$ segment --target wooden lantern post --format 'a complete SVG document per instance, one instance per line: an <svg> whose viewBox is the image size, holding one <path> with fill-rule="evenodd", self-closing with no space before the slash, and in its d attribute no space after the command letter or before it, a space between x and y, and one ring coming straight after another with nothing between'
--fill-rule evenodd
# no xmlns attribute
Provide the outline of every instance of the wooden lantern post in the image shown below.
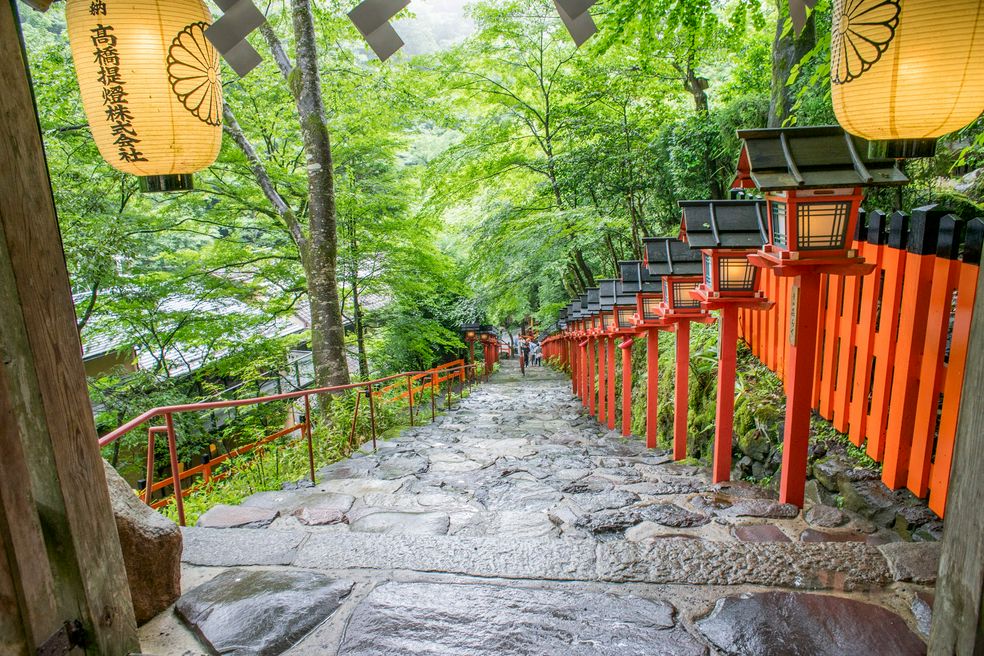
<svg viewBox="0 0 984 656"><path fill-rule="evenodd" d="M777 277L793 277L789 339L790 351L785 373L787 396L780 501L802 507L804 499L817 350L816 344L821 275L861 276L874 269L849 246L855 233L864 187L902 185L909 181L892 160L874 160L861 157L868 145L857 141L837 126L812 128L788 128L738 131L744 142L735 187L755 187L766 194L769 219L768 244L748 258L755 266L771 269Z"/></svg>
<svg viewBox="0 0 984 656"><path fill-rule="evenodd" d="M767 209L764 201L684 201L680 203L683 213L681 236L693 250L701 249L704 279L692 294L705 310L719 312L720 323L716 415L712 475L714 484L730 480L733 446L735 395L737 367L738 317L739 309L767 309L773 305L756 287L758 269L749 262L747 256L765 245L767 237Z"/></svg>
<svg viewBox="0 0 984 656"><path fill-rule="evenodd" d="M644 239L647 267L650 275L662 277L662 299L658 309L664 324L676 333L676 367L675 376L673 452L675 461L686 458L688 430L689 396L690 325L693 322L710 323L713 319L690 294L702 280L702 266L700 256L679 239L673 238Z"/></svg>
<svg viewBox="0 0 984 656"><path fill-rule="evenodd" d="M624 437L629 437L631 433L632 411L632 348L637 331L635 320L637 310L636 295L625 291L624 282L620 280L616 282L616 295L613 313L614 323L614 335L623 341L617 345L622 354L622 378L621 383L622 405L622 413L621 432ZM615 345L616 339L611 343Z"/></svg>
<svg viewBox="0 0 984 656"><path fill-rule="evenodd" d="M659 385L659 331L666 326L659 311L662 289L658 279L650 275L648 270L641 261L620 262L621 282L619 286L620 303L634 299L635 311L631 318L633 332L645 334L647 347L646 426L646 443L648 448L656 448L658 441L658 426L657 421ZM625 326L626 332L630 328Z"/></svg>

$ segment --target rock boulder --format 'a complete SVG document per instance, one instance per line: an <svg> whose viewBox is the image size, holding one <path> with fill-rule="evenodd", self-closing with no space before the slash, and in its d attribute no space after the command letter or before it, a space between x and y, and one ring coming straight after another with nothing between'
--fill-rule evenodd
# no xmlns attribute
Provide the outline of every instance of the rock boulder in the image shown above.
<svg viewBox="0 0 984 656"><path fill-rule="evenodd" d="M126 571L137 624L145 623L168 608L181 595L180 576L182 545L182 535L177 525L143 503L134 493L130 486L107 461L103 461Z"/></svg>

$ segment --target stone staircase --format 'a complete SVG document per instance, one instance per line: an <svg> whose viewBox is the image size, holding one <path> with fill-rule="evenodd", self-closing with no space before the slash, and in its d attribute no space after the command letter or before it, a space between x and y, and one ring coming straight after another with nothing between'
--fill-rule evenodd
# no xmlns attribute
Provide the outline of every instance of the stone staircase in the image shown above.
<svg viewBox="0 0 984 656"><path fill-rule="evenodd" d="M216 507L184 532L184 595L175 614L165 614L142 628L146 652L197 654L211 648L222 653L387 654L916 654L922 654L935 571L935 546L897 542L897 535L835 508L818 506L805 515L750 484L711 485L703 468L673 463L668 455L604 430L571 395L566 379L549 369L531 368L524 377L507 361L501 372L433 424L407 430L400 436L319 471L317 486L254 495L237 507Z"/></svg>

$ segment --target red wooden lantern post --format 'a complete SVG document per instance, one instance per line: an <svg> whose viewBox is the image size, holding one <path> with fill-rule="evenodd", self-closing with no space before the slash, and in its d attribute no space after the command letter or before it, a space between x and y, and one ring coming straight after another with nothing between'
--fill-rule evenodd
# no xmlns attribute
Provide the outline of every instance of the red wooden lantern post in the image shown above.
<svg viewBox="0 0 984 656"><path fill-rule="evenodd" d="M820 275L862 276L874 268L849 247L855 233L865 186L903 185L909 181L892 160L868 160L859 154L868 150L865 143L856 141L837 126L832 127L749 130L737 133L745 141L735 186L754 187L767 194L769 221L769 244L748 258L756 266L772 269L777 277L793 277L789 339L790 351L785 373L787 394L780 501L803 507L817 349L817 328L820 299Z"/></svg>
<svg viewBox="0 0 984 656"><path fill-rule="evenodd" d="M704 280L693 293L705 310L719 311L720 323L714 453L712 473L714 484L730 480L732 458L738 330L738 314L740 309L767 309L773 305L761 292L756 291L757 268L750 263L747 256L765 245L767 238L767 209L764 201L685 201L680 203L683 213L681 236L691 248L702 252Z"/></svg>
<svg viewBox="0 0 984 656"><path fill-rule="evenodd" d="M590 415L597 416L600 407L597 401L597 377L599 360L597 349L600 331L600 314L599 289L595 287L586 289L587 305L586 312L587 320L586 324L587 340L587 381L588 407Z"/></svg>
<svg viewBox="0 0 984 656"><path fill-rule="evenodd" d="M616 426L616 327L615 306L617 294L617 281L613 279L599 280L599 293L601 312L601 328L602 344L601 348L604 353L604 384L601 388L601 394L604 398L603 410L598 419L612 431Z"/></svg>
<svg viewBox="0 0 984 656"><path fill-rule="evenodd" d="M632 324L636 332L645 334L647 347L646 428L646 443L648 448L656 448L658 435L657 426L659 382L658 351L659 331L666 326L658 309L662 298L662 289L657 278L652 277L642 261L629 261L619 263L622 277L621 290L623 296L635 296L635 312L632 317Z"/></svg>
<svg viewBox="0 0 984 656"><path fill-rule="evenodd" d="M481 329L481 326L477 324L465 324L461 329L465 340L468 345L469 355L468 363L473 365L475 362L475 343L478 339L478 334Z"/></svg>
<svg viewBox="0 0 984 656"><path fill-rule="evenodd" d="M627 291L624 280L615 281L616 296L613 311L614 324L612 346L616 345L616 339L623 339L617 345L622 354L622 378L621 382L622 400L622 414L621 431L623 436L627 437L631 436L632 409L632 348L637 331L635 319L637 311L636 287L632 287L633 292ZM628 263L620 263L620 268ZM614 420L610 427L614 428Z"/></svg>
<svg viewBox="0 0 984 656"><path fill-rule="evenodd" d="M673 447L674 459L679 460L686 458L689 405L690 323L695 322L708 323L714 321L690 293L703 281L700 254L693 251L681 240L674 238L645 239L646 265L650 274L662 277L663 290L662 299L658 310L664 322L676 332L676 359L674 410L674 432Z"/></svg>

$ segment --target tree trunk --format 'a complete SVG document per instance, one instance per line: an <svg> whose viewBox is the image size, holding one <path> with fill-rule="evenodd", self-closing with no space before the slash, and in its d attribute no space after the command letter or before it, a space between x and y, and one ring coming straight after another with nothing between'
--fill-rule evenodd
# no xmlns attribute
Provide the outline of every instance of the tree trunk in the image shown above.
<svg viewBox="0 0 984 656"><path fill-rule="evenodd" d="M353 219L350 236L353 261L351 281L353 304L353 320L357 343L357 350L360 376L367 381L369 377L368 361L365 346L365 332L359 292L359 268L358 245L355 229L355 224Z"/></svg>
<svg viewBox="0 0 984 656"><path fill-rule="evenodd" d="M312 343L316 378L319 385L345 385L350 381L345 349L344 328L340 307L336 267L337 248L335 196L331 147L326 122L320 78L314 21L309 0L292 0L292 14L297 62L295 98L300 121L308 172L308 214L310 249L308 280L312 321Z"/></svg>
<svg viewBox="0 0 984 656"><path fill-rule="evenodd" d="M784 37L783 32L785 24L789 17L788 1L779 0L777 4L778 16L773 46L773 58L770 106L768 120L768 128L781 127L790 115L791 109L795 101L793 89L787 83L792 69L815 47L816 39L815 16L811 13L802 31L798 36L792 28Z"/></svg>

